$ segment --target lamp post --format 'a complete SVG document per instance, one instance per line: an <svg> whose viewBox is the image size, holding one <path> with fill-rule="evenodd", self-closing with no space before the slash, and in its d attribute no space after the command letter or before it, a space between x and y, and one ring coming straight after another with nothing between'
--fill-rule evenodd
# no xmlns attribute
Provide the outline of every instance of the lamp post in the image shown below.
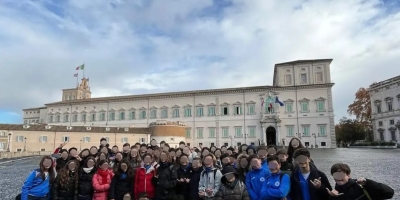
<svg viewBox="0 0 400 200"><path fill-rule="evenodd" d="M27 138L25 136L24 139L24 147L23 151L26 152L26 142Z"/></svg>
<svg viewBox="0 0 400 200"><path fill-rule="evenodd" d="M312 137L313 136L315 140L314 141L314 148L317 148L316 139L317 135L314 133L312 133Z"/></svg>
<svg viewBox="0 0 400 200"><path fill-rule="evenodd" d="M229 146L233 147L233 138L234 137L230 136L229 137L231 141L231 145Z"/></svg>
<svg viewBox="0 0 400 200"><path fill-rule="evenodd" d="M246 134L248 133L244 134L245 144L247 144L247 138L248 134Z"/></svg>
<svg viewBox="0 0 400 200"><path fill-rule="evenodd" d="M7 152L10 152L10 148L11 136L13 134L9 133L8 134L8 139Z"/></svg>

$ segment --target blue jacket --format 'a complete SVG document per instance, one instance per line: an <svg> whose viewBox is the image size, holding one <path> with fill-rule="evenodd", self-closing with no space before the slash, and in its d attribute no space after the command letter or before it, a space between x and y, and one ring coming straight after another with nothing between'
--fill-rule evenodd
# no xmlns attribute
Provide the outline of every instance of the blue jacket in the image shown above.
<svg viewBox="0 0 400 200"><path fill-rule="evenodd" d="M253 169L249 172L247 173L245 181L247 182L245 183L251 200L260 200L261 198L261 192L263 185L263 184L266 180L269 175L270 177L270 172L264 168L259 168L261 169Z"/></svg>
<svg viewBox="0 0 400 200"><path fill-rule="evenodd" d="M28 176L25 182L22 187L21 198L21 200L27 200L29 195L37 197L44 197L49 194L50 188L50 177L48 174L45 180L42 179L41 173L39 169L36 169Z"/></svg>
<svg viewBox="0 0 400 200"><path fill-rule="evenodd" d="M285 174L282 174L282 172L280 172L276 174L271 174L264 183L264 184L261 191L262 199L271 200L279 200L284 198L287 197L290 190L290 179L289 175ZM280 178L282 175L282 179Z"/></svg>

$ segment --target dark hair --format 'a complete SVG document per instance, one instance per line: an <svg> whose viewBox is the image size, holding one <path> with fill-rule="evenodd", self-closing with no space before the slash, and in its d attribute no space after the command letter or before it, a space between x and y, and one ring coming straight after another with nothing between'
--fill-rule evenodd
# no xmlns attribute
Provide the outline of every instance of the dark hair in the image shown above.
<svg viewBox="0 0 400 200"><path fill-rule="evenodd" d="M92 161L96 162L96 159L92 156L87 156L84 161L83 166L82 164L82 169L85 168L89 167L87 166L87 162L90 160L94 160Z"/></svg>
<svg viewBox="0 0 400 200"><path fill-rule="evenodd" d="M243 144L241 145L240 145L238 149L238 153L241 154L243 152L242 147L245 146L246 146L246 150L248 145L247 144Z"/></svg>
<svg viewBox="0 0 400 200"><path fill-rule="evenodd" d="M147 148L147 145L143 143L143 144L140 145L140 148L145 147Z"/></svg>
<svg viewBox="0 0 400 200"><path fill-rule="evenodd" d="M97 168L101 168L99 167L105 163L109 163L107 159L105 160L99 160L97 164Z"/></svg>
<svg viewBox="0 0 400 200"><path fill-rule="evenodd" d="M257 147L257 152L261 150L267 150L267 147L265 145L261 145Z"/></svg>
<svg viewBox="0 0 400 200"><path fill-rule="evenodd" d="M63 187L66 187L68 183L69 185L69 181L71 178L75 178L74 179L75 184L78 184L78 177L79 161L75 160L69 160L63 168L58 172L57 177L59 177L59 181L58 179L59 184ZM69 164L73 162L74 164L75 162L75 172L72 177L71 174L70 176Z"/></svg>
<svg viewBox="0 0 400 200"><path fill-rule="evenodd" d="M145 153L142 158L144 161L144 158L148 156L153 159L153 155L149 153Z"/></svg>
<svg viewBox="0 0 400 200"><path fill-rule="evenodd" d="M300 148L298 149L294 152L292 157L295 159L296 158L301 155L306 156L309 158L310 158L310 153L308 149L304 148Z"/></svg>
<svg viewBox="0 0 400 200"><path fill-rule="evenodd" d="M249 156L248 159L248 163L252 162L251 161L251 160L256 159L260 159L257 154L253 154Z"/></svg>
<svg viewBox="0 0 400 200"><path fill-rule="evenodd" d="M196 160L200 162L201 164L201 158L197 156L195 157L194 157L192 161L195 161Z"/></svg>
<svg viewBox="0 0 400 200"><path fill-rule="evenodd" d="M222 154L222 150L220 148L216 148L214 151L214 152L211 153L215 154L216 151L220 151Z"/></svg>
<svg viewBox="0 0 400 200"><path fill-rule="evenodd" d="M130 144L129 143L125 143L124 145L123 143L123 147L128 146L130 147Z"/></svg>
<svg viewBox="0 0 400 200"><path fill-rule="evenodd" d="M164 141L162 141L161 140L160 145L162 144L166 144L166 142Z"/></svg>
<svg viewBox="0 0 400 200"><path fill-rule="evenodd" d="M168 152L175 152L175 149L173 148L169 148Z"/></svg>
<svg viewBox="0 0 400 200"><path fill-rule="evenodd" d="M281 149L277 151L276 154L277 155L284 154L282 155L287 155L287 153L285 149Z"/></svg>
<svg viewBox="0 0 400 200"><path fill-rule="evenodd" d="M178 144L180 145L182 144L186 145L187 144L183 141L182 141Z"/></svg>
<svg viewBox="0 0 400 200"><path fill-rule="evenodd" d="M118 177L120 177L123 172L121 168L121 164L124 163L127 165L127 169L126 173L129 179L131 179L131 181L135 181L133 179L134 175L133 173L134 171L131 166L130 161L128 159L124 159L119 162L117 170L115 170L115 175Z"/></svg>
<svg viewBox="0 0 400 200"><path fill-rule="evenodd" d="M295 137L291 139L288 145L288 149L287 154L290 156L292 156L294 152L296 149L293 148L291 144L293 140L298 140L299 144L298 148L297 149L301 148L305 148L301 142L300 139L299 139Z"/></svg>
<svg viewBox="0 0 400 200"><path fill-rule="evenodd" d="M272 161L278 161L276 162L280 163L278 156L274 155L272 155L267 158L267 163L271 162Z"/></svg>
<svg viewBox="0 0 400 200"><path fill-rule="evenodd" d="M170 145L168 143L164 143L164 147L166 147L170 148Z"/></svg>
<svg viewBox="0 0 400 200"><path fill-rule="evenodd" d="M277 147L275 145L271 144L272 145L268 145L267 148L267 149L274 148L277 152Z"/></svg>
<svg viewBox="0 0 400 200"><path fill-rule="evenodd" d="M66 149L61 149L59 152L59 154L63 154L61 153L65 152L69 154L69 151Z"/></svg>
<svg viewBox="0 0 400 200"><path fill-rule="evenodd" d="M68 153L69 153L73 150L77 151L77 149L78 148L72 147L68 149Z"/></svg>
<svg viewBox="0 0 400 200"><path fill-rule="evenodd" d="M351 171L350 167L346 164L342 163L338 163L334 164L331 168L331 175L333 175L333 173L338 172L343 172L347 175L350 175Z"/></svg>
<svg viewBox="0 0 400 200"><path fill-rule="evenodd" d="M105 141L107 141L106 138L102 138L101 137L100 142Z"/></svg>
<svg viewBox="0 0 400 200"><path fill-rule="evenodd" d="M81 150L79 154L80 159L81 158L85 158L82 156L83 152L88 151L89 152L88 157L90 154L90 150L86 148L82 150Z"/></svg>
<svg viewBox="0 0 400 200"><path fill-rule="evenodd" d="M141 198L148 198L148 196L146 192L143 192L139 194L138 196L139 200Z"/></svg>
<svg viewBox="0 0 400 200"><path fill-rule="evenodd" d="M227 153L223 153L220 157L221 162L224 158L228 158L231 156Z"/></svg>
<svg viewBox="0 0 400 200"><path fill-rule="evenodd" d="M226 150L229 150L233 152L236 150L232 147L230 147Z"/></svg>
<svg viewBox="0 0 400 200"><path fill-rule="evenodd" d="M39 166L40 174L40 175L43 181L44 180L46 179L46 175L44 171L45 170L43 166L43 162L46 160L50 160L52 161L52 165L51 166L48 170L48 173L50 177L50 182L52 182L56 177L55 171L54 162L53 158L50 156L43 156L41 159Z"/></svg>

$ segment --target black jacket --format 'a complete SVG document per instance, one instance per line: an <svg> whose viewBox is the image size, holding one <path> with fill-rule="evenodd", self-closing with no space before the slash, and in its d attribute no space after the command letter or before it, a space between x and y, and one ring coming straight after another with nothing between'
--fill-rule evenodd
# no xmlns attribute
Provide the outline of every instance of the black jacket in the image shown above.
<svg viewBox="0 0 400 200"><path fill-rule="evenodd" d="M291 176L294 170L294 167L292 163L286 162L281 162L281 167L280 169L283 173L288 175Z"/></svg>
<svg viewBox="0 0 400 200"><path fill-rule="evenodd" d="M343 193L344 194L337 197L330 197L330 200L355 200L353 199L362 200L368 200L368 199L363 190L362 187L365 189L373 200L379 200L390 199L392 198L394 194L394 190L385 184L379 183L369 179L366 179L366 184L361 187L358 183L357 185L356 180L354 180L350 179L347 183L341 186L340 186L336 184L335 188L339 193Z"/></svg>
<svg viewBox="0 0 400 200"><path fill-rule="evenodd" d="M133 196L133 183L134 181L133 176L128 176L128 174L126 173L122 173L119 175L115 175L112 179L110 186L109 195L109 199L122 200L123 200L123 198L128 192L132 198Z"/></svg>
<svg viewBox="0 0 400 200"><path fill-rule="evenodd" d="M69 159L68 157L65 161L64 159L60 157L61 158L57 158L56 161L56 171L58 172L59 170L64 168L66 164L69 160Z"/></svg>
<svg viewBox="0 0 400 200"><path fill-rule="evenodd" d="M90 169L92 170L85 169L87 170L81 169L79 176L78 187L78 195L83 196L88 196L92 197L94 192L94 190L92 184L92 179L95 173L96 173L96 169L94 168Z"/></svg>
<svg viewBox="0 0 400 200"><path fill-rule="evenodd" d="M191 200L200 200L203 198L200 198L198 192L199 194L199 187L200 177L203 170L203 167L201 167L197 170L199 171L194 171L193 168L190 172L190 196Z"/></svg>
<svg viewBox="0 0 400 200"><path fill-rule="evenodd" d="M322 172L318 170L315 166L310 163L310 174L307 180L306 179L308 186L308 190L310 194L310 199L313 200L328 200L330 196L327 191L326 188L327 188L332 191L332 188L326 175ZM299 177L300 170L297 166L293 172L291 178L291 190L289 194L291 200L303 200L301 184L302 184ZM321 178L321 187L318 189L314 187L310 181L310 180L319 179L317 178Z"/></svg>
<svg viewBox="0 0 400 200"><path fill-rule="evenodd" d="M75 178L74 174L70 172L69 177L69 178L66 183L61 184L60 174L56 177L55 182L51 190L52 195L52 199L59 200L77 200L78 198L78 178L79 177Z"/></svg>
<svg viewBox="0 0 400 200"><path fill-rule="evenodd" d="M184 200L189 200L190 198L190 181L189 183L183 182L178 182L177 184L176 193L182 196ZM180 167L177 169L178 179L184 178L182 179L190 179L190 167L186 168L188 169L183 169Z"/></svg>
<svg viewBox="0 0 400 200"><path fill-rule="evenodd" d="M172 165L171 164L165 165L161 165L158 167L157 172L158 177L155 181L156 185L156 196L155 194L156 199L160 199L167 200L172 199L175 195L175 188L177 184L177 181L178 177L176 168Z"/></svg>

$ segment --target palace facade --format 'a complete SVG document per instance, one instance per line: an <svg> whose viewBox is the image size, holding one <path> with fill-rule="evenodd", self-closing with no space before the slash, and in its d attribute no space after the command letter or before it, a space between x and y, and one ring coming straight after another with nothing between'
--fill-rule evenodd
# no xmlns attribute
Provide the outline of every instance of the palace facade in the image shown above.
<svg viewBox="0 0 400 200"><path fill-rule="evenodd" d="M336 148L334 121L334 113L332 99L332 88L334 84L331 80L330 67L331 59L320 59L318 60L301 60L276 64L274 70L273 85L235 88L230 88L177 92L137 95L92 98L88 79L84 78L78 87L63 90L62 101L46 104L42 107L23 109L23 116L24 124L39 123L71 127L109 127L130 128L135 127L146 128L152 123L160 120L177 121L185 124L185 141L195 146L220 146L224 145L237 146L244 143L257 145L262 143L280 145L287 145L291 138L299 137L305 146L323 148Z"/></svg>
<svg viewBox="0 0 400 200"><path fill-rule="evenodd" d="M380 82L371 84L369 88L370 97L371 101L371 116L373 129L374 141L394 141L399 143L400 139L400 75Z"/></svg>

